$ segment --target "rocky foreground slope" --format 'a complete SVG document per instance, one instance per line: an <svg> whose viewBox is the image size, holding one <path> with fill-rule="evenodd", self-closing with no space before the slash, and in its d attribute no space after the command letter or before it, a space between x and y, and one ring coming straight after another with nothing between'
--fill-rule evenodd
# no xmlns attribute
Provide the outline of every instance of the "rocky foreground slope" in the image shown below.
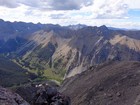
<svg viewBox="0 0 140 105"><path fill-rule="evenodd" d="M10 91L4 88L0 87L0 105L30 105L24 100L22 99L24 98L22 98L17 94Z"/></svg>
<svg viewBox="0 0 140 105"><path fill-rule="evenodd" d="M51 86L47 84L38 84L40 85L28 86L27 86L19 88L16 90L17 93L13 93L15 92L10 91L7 89L0 87L0 105L70 105L70 101L71 101L69 97L68 96L64 96L64 95L58 92L56 88ZM17 94L18 93L22 96L20 96Z"/></svg>
<svg viewBox="0 0 140 105"><path fill-rule="evenodd" d="M97 66L90 67L90 70L87 70L87 71L70 78L64 81L62 88L59 90L70 97L72 101L72 105L140 105L140 62L108 62L110 63L103 64L99 66L95 67Z"/></svg>
<svg viewBox="0 0 140 105"><path fill-rule="evenodd" d="M55 86L51 86L45 83L36 85L34 84L22 87L20 87L16 89L16 93L18 93L20 95L28 102L32 105L70 105L71 101L69 97L59 92L58 91L57 87Z"/></svg>

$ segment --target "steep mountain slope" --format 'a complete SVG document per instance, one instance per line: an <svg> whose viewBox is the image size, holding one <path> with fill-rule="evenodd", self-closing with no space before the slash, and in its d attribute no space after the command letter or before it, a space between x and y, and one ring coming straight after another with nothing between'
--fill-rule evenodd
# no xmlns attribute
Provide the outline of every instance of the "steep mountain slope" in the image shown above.
<svg viewBox="0 0 140 105"><path fill-rule="evenodd" d="M6 87L17 86L21 84L28 83L30 78L31 81L31 79L35 79L36 77L36 76L28 72L26 72L28 71L24 69L19 66L13 62L8 60L9 59L0 56L0 85Z"/></svg>
<svg viewBox="0 0 140 105"><path fill-rule="evenodd" d="M73 35L74 31L68 30L70 29L65 29L61 28L59 29L55 28L51 30L42 30L37 32L32 35L27 43L26 43L20 48L15 52L15 58L17 62L21 65L26 67L35 72L37 72L41 70L43 73L43 75L47 75L50 79L52 77L49 75L58 75L58 79L62 80L64 76L66 71L65 66L64 64L60 66L57 66L59 62L60 62L65 59L55 59L53 56L57 53L57 49L61 49L62 47L63 46L67 44L70 40Z"/></svg>
<svg viewBox="0 0 140 105"><path fill-rule="evenodd" d="M31 69L38 70L50 70L57 74L59 74L62 78L65 74L65 77L70 77L78 73L80 73L84 71L89 67L92 65L103 63L106 61L114 60L125 61L130 61L128 60L136 61L140 61L140 40L138 37L140 33L139 31L132 31L131 34L128 34L128 31L123 31L109 30L106 26L103 26L99 27L85 27L81 29L77 30L71 30L66 28L60 27L50 28L49 30L45 30L39 31L31 35L30 40L26 43L19 49L16 52L20 60L20 64L25 66ZM131 36L134 35L133 37Z"/></svg>
<svg viewBox="0 0 140 105"><path fill-rule="evenodd" d="M60 26L59 25L45 24L39 24L41 23L35 24L31 23L19 22L13 22L5 21L1 19L0 20L0 53L5 53L14 52L18 49L28 41L29 41L30 38L33 33L37 31L44 30L60 29Z"/></svg>
<svg viewBox="0 0 140 105"><path fill-rule="evenodd" d="M140 99L140 63L138 62L109 62L96 66L94 66L90 67L90 69L82 73L70 78L66 79L63 84L61 90L60 88L60 92L62 92L70 97L72 101L72 105L139 105Z"/></svg>
<svg viewBox="0 0 140 105"><path fill-rule="evenodd" d="M51 76L48 78L56 77L60 80L62 80L64 76L66 77L70 77L74 75L82 72L86 70L91 66L103 63L106 61L114 60L125 61L140 61L140 31L118 30L111 30L105 26L97 27L93 27L81 25L76 25L72 26L64 27L58 25L46 24L37 24L18 22L6 22L0 19L0 53L1 53L13 59L22 66L25 67L33 72L41 74L47 76Z"/></svg>
<svg viewBox="0 0 140 105"><path fill-rule="evenodd" d="M88 27L81 29L77 31L75 36L71 39L69 43L62 48L66 50L57 49L57 54L58 52L57 56L54 56L58 59L63 59L67 60L67 66L66 66L68 71L67 72L66 77L69 77L86 70L86 69L92 65L103 63L106 61L115 60L124 61L128 61L130 60L135 61L139 61L140 59L140 49L139 51L140 40L138 39L131 38L128 34L124 35L118 32L119 31L114 31L110 30L106 27L104 26L100 26L102 27ZM122 37L121 42L119 38L117 40L117 36L118 36Z"/></svg>
<svg viewBox="0 0 140 105"><path fill-rule="evenodd" d="M126 46L130 49L137 51L140 51L140 40L135 39L125 36L116 35L113 39L110 40L110 42L113 46L114 45L118 44Z"/></svg>
<svg viewBox="0 0 140 105"><path fill-rule="evenodd" d="M25 43L28 39L31 33L32 33L45 28L45 25L41 24L26 23L22 22L8 22L7 20L7 22L3 20L0 20L0 53L8 53L14 51L15 51Z"/></svg>

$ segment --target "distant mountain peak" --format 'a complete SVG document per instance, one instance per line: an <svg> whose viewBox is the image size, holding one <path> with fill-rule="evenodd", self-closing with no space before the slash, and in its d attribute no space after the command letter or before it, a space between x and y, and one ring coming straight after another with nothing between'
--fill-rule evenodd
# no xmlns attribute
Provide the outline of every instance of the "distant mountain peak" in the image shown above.
<svg viewBox="0 0 140 105"><path fill-rule="evenodd" d="M109 30L107 29L109 28L104 25L103 25L98 28L105 30Z"/></svg>
<svg viewBox="0 0 140 105"><path fill-rule="evenodd" d="M4 20L2 19L0 19L0 22L4 22Z"/></svg>
<svg viewBox="0 0 140 105"><path fill-rule="evenodd" d="M77 24L75 25L70 25L65 27L68 27L69 29L76 30L81 29L85 27L87 27L87 25L81 24Z"/></svg>

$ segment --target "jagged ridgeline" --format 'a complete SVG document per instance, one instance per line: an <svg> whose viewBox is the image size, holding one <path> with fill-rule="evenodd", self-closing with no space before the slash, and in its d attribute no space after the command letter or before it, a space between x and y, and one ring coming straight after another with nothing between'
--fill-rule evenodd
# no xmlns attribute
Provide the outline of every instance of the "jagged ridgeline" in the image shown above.
<svg viewBox="0 0 140 105"><path fill-rule="evenodd" d="M134 30L124 30L111 28L107 28L106 26L97 27L93 27L82 25L81 24L72 26L63 27L58 25L46 24L38 24L18 22L6 22L2 20L0 22L0 53L10 59L21 67L27 70L28 72L36 74L39 77L38 80L48 79L60 81L61 82L65 76L65 78L73 76L86 70L93 65L97 65L103 63L107 61L140 61L140 31Z"/></svg>

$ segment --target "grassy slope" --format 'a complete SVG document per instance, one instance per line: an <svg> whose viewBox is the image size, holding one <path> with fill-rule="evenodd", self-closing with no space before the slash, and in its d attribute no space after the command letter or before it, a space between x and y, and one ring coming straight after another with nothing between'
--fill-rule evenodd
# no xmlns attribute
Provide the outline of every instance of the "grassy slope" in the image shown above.
<svg viewBox="0 0 140 105"><path fill-rule="evenodd" d="M62 61L64 60L58 60L60 59L53 61L52 60L52 56L55 51L55 46L51 43L50 42L47 46L43 47L42 46L42 45L37 46L34 50L30 55L24 58L20 58L13 61L15 62L23 68L27 69L29 72L34 73L38 75L40 71L41 75L37 77L42 77L37 79L39 80L43 80L43 81L47 79L48 80L55 80L59 82L63 81L64 76L66 71L65 68L63 68L61 64L63 64Z"/></svg>

